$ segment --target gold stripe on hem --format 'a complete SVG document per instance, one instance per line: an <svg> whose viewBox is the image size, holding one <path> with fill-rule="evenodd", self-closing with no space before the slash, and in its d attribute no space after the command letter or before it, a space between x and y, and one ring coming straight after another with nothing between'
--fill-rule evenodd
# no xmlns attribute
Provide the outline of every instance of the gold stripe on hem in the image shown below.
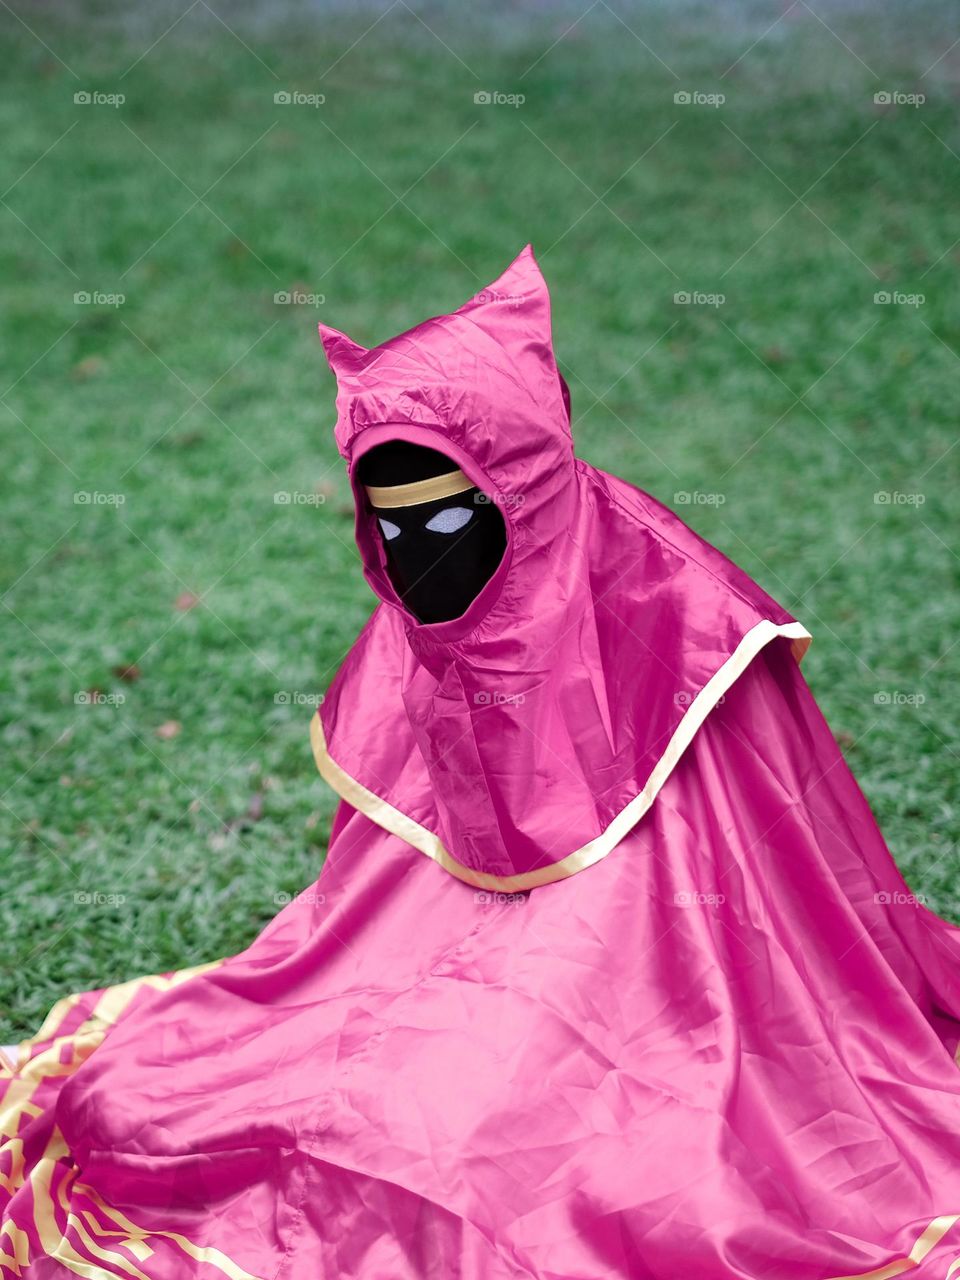
<svg viewBox="0 0 960 1280"><path fill-rule="evenodd" d="M446 849L439 837L350 776L329 755L319 713L311 718L311 742L318 770L326 782L343 799L380 826L409 843L459 879L475 887L494 892L521 892L566 878L598 862L610 853L649 809L706 717L759 653L772 640L780 636L792 640L792 652L799 661L812 639L800 622L778 625L764 619L749 630L732 654L693 699L641 792L621 811L598 837L555 863L516 875L500 876L478 871L462 864Z"/></svg>
<svg viewBox="0 0 960 1280"><path fill-rule="evenodd" d="M372 506L379 509L387 509L422 504L458 494L474 487L474 483L460 469L414 482L392 486L365 486L365 492Z"/></svg>
<svg viewBox="0 0 960 1280"><path fill-rule="evenodd" d="M898 1259L866 1273L830 1278L830 1280L889 1280L917 1267L920 1263L940 1241L951 1227L960 1220L960 1215L946 1215L937 1218L932 1221L917 1240L907 1257ZM946 1280L951 1280L960 1266L960 1259L950 1267Z"/></svg>

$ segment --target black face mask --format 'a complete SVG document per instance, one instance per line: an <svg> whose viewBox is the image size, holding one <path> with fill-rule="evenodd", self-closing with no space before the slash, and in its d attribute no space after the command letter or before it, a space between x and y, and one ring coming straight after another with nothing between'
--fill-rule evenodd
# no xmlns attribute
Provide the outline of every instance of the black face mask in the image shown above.
<svg viewBox="0 0 960 1280"><path fill-rule="evenodd" d="M414 505L391 507L373 507L391 581L404 605L423 623L444 622L461 616L497 568L506 546L506 529L498 508L476 487L453 495ZM374 448L362 458L359 477L363 484L386 487L414 482L450 472L455 467L449 458L435 451L397 441Z"/></svg>

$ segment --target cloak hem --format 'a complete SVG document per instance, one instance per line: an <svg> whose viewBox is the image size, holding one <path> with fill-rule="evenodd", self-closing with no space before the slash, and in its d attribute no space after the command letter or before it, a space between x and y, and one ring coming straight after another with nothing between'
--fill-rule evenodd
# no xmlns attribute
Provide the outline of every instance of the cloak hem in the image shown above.
<svg viewBox="0 0 960 1280"><path fill-rule="evenodd" d="M483 890L508 893L522 892L575 875L608 855L646 813L710 712L764 647L778 636L790 640L793 657L800 662L811 642L812 636L798 621L779 625L765 618L747 631L733 652L694 697L639 794L624 807L601 834L563 858L540 868L510 876L499 876L465 867L444 845L439 837L349 775L329 754L319 711L311 719L311 742L317 767L322 777L341 798L378 825L419 850L461 881Z"/></svg>

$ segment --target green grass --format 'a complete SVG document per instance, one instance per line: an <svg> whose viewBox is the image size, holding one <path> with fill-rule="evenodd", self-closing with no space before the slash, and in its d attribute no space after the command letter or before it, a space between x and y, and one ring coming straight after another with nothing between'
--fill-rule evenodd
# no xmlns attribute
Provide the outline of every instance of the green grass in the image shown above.
<svg viewBox="0 0 960 1280"><path fill-rule="evenodd" d="M9 64L0 100L2 220L2 500L8 534L0 544L2 729L0 855L7 924L0 946L0 1040L28 1033L60 994L237 952L320 867L334 800L315 773L306 736L311 707L276 695L322 691L373 604L358 569L347 490L331 437L333 388L315 334L318 316L371 344L468 298L532 239L552 289L557 354L572 387L579 454L672 502L679 493L722 494L723 505L678 505L693 525L751 572L816 634L806 671L913 887L948 917L960 914L957 700L960 304L956 289L960 50L956 16L946 4L857 7L815 0L810 7L759 4L710 5L598 5L566 33L583 8L382 4L356 13L315 6L274 10L199 4L154 45L182 8L88 6L83 25L70 7L15 6L33 30L1 11ZM922 108L877 109L875 91L924 92ZM274 292L295 287L326 296L321 307L274 305ZM727 95L722 108L674 105L678 88ZM274 105L277 90L326 94L322 108ZM722 307L675 306L675 291L723 292ZM922 307L874 305L880 288L926 295ZM79 89L127 95L122 107L73 105ZM521 107L475 105L478 89L526 95ZM79 290L125 294L122 307L73 304ZM324 505L276 505L275 492L320 490ZM874 503L876 491L923 495L923 506ZM75 503L75 493L122 494L123 506ZM75 696L92 688L125 701L81 706ZM882 690L924 696L922 703L877 704ZM113 670L135 662L142 677L126 683ZM175 606L185 591L202 598L192 610ZM122 896L96 905L76 894Z"/></svg>

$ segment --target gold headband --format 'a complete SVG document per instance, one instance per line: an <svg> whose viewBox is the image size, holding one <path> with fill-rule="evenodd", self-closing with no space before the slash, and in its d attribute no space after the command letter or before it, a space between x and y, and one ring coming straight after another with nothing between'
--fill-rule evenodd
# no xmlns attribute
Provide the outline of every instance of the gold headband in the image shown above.
<svg viewBox="0 0 960 1280"><path fill-rule="evenodd" d="M366 494L372 506L379 509L410 506L430 502L463 492L474 487L473 483L460 469L414 482L392 486L365 486Z"/></svg>

